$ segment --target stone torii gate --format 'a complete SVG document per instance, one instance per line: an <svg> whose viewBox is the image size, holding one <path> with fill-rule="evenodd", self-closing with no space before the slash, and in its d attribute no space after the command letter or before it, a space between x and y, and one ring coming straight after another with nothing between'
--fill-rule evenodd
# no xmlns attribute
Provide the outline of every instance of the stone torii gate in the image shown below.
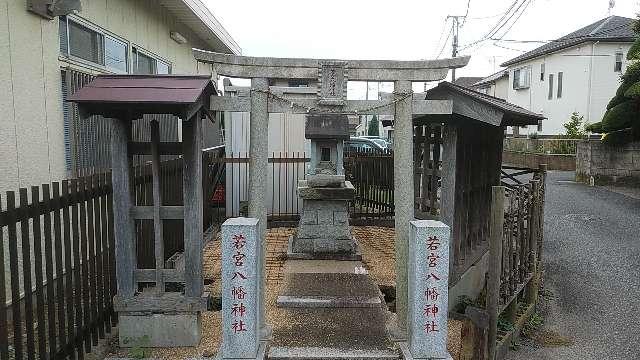
<svg viewBox="0 0 640 360"><path fill-rule="evenodd" d="M412 91L412 82L438 81L446 77L449 70L466 66L470 57L437 60L411 61L364 60L335 60L249 57L210 52L194 49L194 56L199 61L213 64L218 75L251 79L250 97L211 97L210 110L215 111L250 112L249 217L259 219L260 229L259 264L259 297L263 296L265 280L264 273L265 233L267 220L268 126L269 113L328 113L370 115L393 115L395 119L394 130L394 184L397 311L399 328L406 331L408 302L407 273L407 259L410 234L410 221L414 221L413 134L413 117L428 115L451 115L453 111L452 100L421 100L414 97ZM270 91L269 79L319 79L318 98L290 100ZM394 82L394 95L392 100L347 100L347 80L361 81ZM265 330L264 313L264 302L260 301L258 313L260 329Z"/></svg>

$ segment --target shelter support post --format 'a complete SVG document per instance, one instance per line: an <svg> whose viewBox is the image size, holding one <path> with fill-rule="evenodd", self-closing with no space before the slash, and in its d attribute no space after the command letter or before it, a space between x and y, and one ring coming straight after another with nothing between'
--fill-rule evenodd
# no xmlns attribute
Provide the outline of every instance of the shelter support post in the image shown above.
<svg viewBox="0 0 640 360"><path fill-rule="evenodd" d="M455 125L449 124L445 124L442 137L443 145L442 178L441 203L441 220L451 228L451 237L449 253L453 261L449 261L450 271L450 275L455 267L459 252L458 247L460 243L460 230L458 222L459 214L458 202L456 200L459 191L458 174L457 168L458 158L459 128Z"/></svg>
<svg viewBox="0 0 640 360"><path fill-rule="evenodd" d="M268 95L262 91L269 91L268 78L252 78L251 85L250 142L249 183L249 195L248 216L259 220L258 269L258 298L263 300L265 285L265 261L264 257L266 245L265 241L267 218L267 206L266 201L268 170ZM260 300L258 310L258 323L260 331L268 338L268 331L265 326L265 302Z"/></svg>
<svg viewBox="0 0 640 360"><path fill-rule="evenodd" d="M130 119L115 119L112 121L111 150L113 199L115 249L116 263L117 295L123 298L130 298L134 296L135 290L134 272L135 266L135 243L134 220L129 214L133 201L131 189L130 158L127 147L130 136Z"/></svg>
<svg viewBox="0 0 640 360"><path fill-rule="evenodd" d="M414 221L414 193L413 160L413 136L412 113L412 97L407 97L397 103L395 109L394 182L395 231L396 273L396 310L399 330L407 330L408 286L407 277L408 246L410 234L410 221ZM402 97L404 93L411 91L412 85L410 81L396 81L394 88L397 97Z"/></svg>
<svg viewBox="0 0 640 360"><path fill-rule="evenodd" d="M199 111L188 121L183 122L183 145L184 149L183 182L184 212L184 251L185 267L184 271L185 283L185 296L193 298L198 298L202 296L203 288L202 261L203 204L202 195L202 179L201 175L202 161L201 111Z"/></svg>

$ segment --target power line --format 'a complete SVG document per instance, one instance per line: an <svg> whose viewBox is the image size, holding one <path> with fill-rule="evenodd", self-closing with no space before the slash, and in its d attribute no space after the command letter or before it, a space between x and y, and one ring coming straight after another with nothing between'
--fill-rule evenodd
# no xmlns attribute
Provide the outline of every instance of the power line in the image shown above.
<svg viewBox="0 0 640 360"><path fill-rule="evenodd" d="M463 18L462 27L466 22L466 20L469 12L470 6L470 4L471 0L468 0L466 9L465 14Z"/></svg>
<svg viewBox="0 0 640 360"><path fill-rule="evenodd" d="M436 44L436 48L437 50L438 46L443 38L444 35L447 29L447 26L446 26L449 19L449 17L446 17L440 35ZM446 40L445 43L446 45ZM434 53L435 55L435 52Z"/></svg>
<svg viewBox="0 0 640 360"><path fill-rule="evenodd" d="M533 1L534 0L527 0L526 5L523 7L521 12L520 13L511 24L507 30L499 37L501 39L510 31L520 18L526 11L526 10L528 7Z"/></svg>
<svg viewBox="0 0 640 360"><path fill-rule="evenodd" d="M453 32L453 26L452 26L449 32L447 37L444 42L441 49L436 57L436 59L440 58L440 57L443 53L447 43Z"/></svg>
<svg viewBox="0 0 640 360"><path fill-rule="evenodd" d="M503 13L502 13L501 17L498 21L491 29L486 35L479 39L468 44L462 46L461 49L462 50L466 49L472 46L487 40L489 38L493 36L493 33L496 28L500 25L507 15L516 5L520 0L515 0L507 10Z"/></svg>

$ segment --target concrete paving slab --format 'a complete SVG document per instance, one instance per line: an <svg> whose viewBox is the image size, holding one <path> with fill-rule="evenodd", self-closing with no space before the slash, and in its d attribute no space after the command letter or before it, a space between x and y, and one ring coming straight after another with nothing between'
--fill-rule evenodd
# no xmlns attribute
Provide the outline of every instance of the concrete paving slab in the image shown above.
<svg viewBox="0 0 640 360"><path fill-rule="evenodd" d="M367 360L371 359L390 360L398 359L399 355L393 351L377 350L346 350L333 348L319 347L271 347L267 358L277 360L294 359L315 360L334 359L357 360Z"/></svg>
<svg viewBox="0 0 640 360"><path fill-rule="evenodd" d="M274 328L274 334L271 346L294 347L308 347L331 348L343 350L383 350L390 351L394 349L393 343L388 340L386 335L384 314L381 308L286 308L281 310L282 319L286 319L286 323Z"/></svg>
<svg viewBox="0 0 640 360"><path fill-rule="evenodd" d="M362 297L375 297L380 296L379 288L373 282L368 275L363 274L347 273L292 273L287 276L285 282L284 290L281 295L295 296L299 297L304 296Z"/></svg>

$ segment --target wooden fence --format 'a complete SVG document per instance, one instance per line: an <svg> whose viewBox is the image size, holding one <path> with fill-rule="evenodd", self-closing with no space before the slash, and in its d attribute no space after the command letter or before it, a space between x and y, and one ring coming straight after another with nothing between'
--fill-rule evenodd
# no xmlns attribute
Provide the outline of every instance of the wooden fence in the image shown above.
<svg viewBox="0 0 640 360"><path fill-rule="evenodd" d="M52 359L78 356L80 358L109 333L116 320L112 308L112 297L116 293L113 250L114 239L112 231L113 217L110 178L106 173L89 177L31 187L30 191L25 188L20 189L18 197L11 191L6 193L6 209L0 212L0 264L5 264L5 246L8 246L9 264L8 269L0 272L0 304L9 304L0 308L0 358L5 359ZM8 239L1 238L7 228ZM11 275L7 282L5 277L7 273Z"/></svg>
<svg viewBox="0 0 640 360"><path fill-rule="evenodd" d="M516 340L527 321L533 313L538 296L538 290L540 286L542 269L543 219L546 170L544 166L538 171L523 169L512 169L511 173L503 170L503 186L493 187L492 216L490 234L490 263L487 300L487 309L489 313L489 326L488 343L490 359L500 359L504 356L512 341ZM533 178L528 181L522 180L522 176L533 173Z"/></svg>
<svg viewBox="0 0 640 360"><path fill-rule="evenodd" d="M0 264L4 265L0 275L0 359L27 359L82 358L110 332L117 319L113 311L112 300L116 290L113 227L112 192L110 172L20 190L18 194L11 191L0 197ZM215 190L223 179L224 170L216 159L224 156L224 146L203 151L204 218L205 236L212 234L224 219L224 207L220 208L213 199ZM182 158L161 162L162 187L165 205L182 205ZM136 223L137 260L140 267L155 265L153 244L147 241L154 229L147 224ZM151 203L151 185L149 164L134 167L135 181L135 200L138 205ZM182 222L165 221L165 261L172 255L183 250ZM7 203L3 210L1 203Z"/></svg>

